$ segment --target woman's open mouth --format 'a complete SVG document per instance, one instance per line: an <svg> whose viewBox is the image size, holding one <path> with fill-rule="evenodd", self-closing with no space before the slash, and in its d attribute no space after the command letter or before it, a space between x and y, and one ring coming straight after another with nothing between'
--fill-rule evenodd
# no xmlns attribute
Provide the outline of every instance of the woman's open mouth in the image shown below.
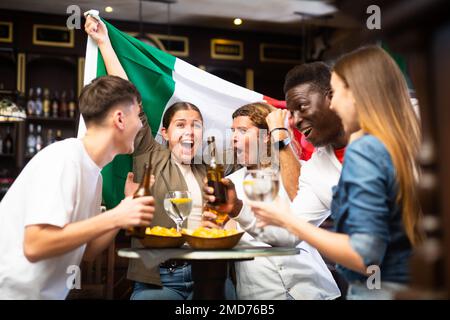
<svg viewBox="0 0 450 320"><path fill-rule="evenodd" d="M184 153L185 152L189 152L189 153L193 152L194 148L194 141L192 140L185 140L180 142L180 145Z"/></svg>
<svg viewBox="0 0 450 320"><path fill-rule="evenodd" d="M236 147L233 148L233 149L235 157L236 157L235 159L239 162L237 163L241 163L242 162L241 158L242 159L244 155L243 149Z"/></svg>

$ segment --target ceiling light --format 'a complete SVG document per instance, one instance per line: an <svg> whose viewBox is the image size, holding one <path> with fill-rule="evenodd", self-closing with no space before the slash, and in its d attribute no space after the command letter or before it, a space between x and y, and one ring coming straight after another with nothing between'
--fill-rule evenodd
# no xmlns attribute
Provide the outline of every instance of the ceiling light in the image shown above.
<svg viewBox="0 0 450 320"><path fill-rule="evenodd" d="M241 21L243 20L239 18L235 18L233 22L235 26L236 25L241 25L243 21Z"/></svg>
<svg viewBox="0 0 450 320"><path fill-rule="evenodd" d="M105 6L105 12L109 13L113 12L113 8L111 6L107 6L106 8Z"/></svg>

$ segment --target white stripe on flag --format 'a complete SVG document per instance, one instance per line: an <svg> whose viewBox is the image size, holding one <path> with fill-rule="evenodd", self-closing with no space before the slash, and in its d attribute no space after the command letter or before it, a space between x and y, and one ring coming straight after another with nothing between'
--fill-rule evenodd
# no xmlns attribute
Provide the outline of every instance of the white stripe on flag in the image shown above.
<svg viewBox="0 0 450 320"><path fill-rule="evenodd" d="M98 47L95 41L88 36L86 51L83 86L85 86L91 82L92 80L96 78L97 74ZM86 131L86 127L82 115L80 115L80 118L78 130L77 137L80 138L84 136Z"/></svg>

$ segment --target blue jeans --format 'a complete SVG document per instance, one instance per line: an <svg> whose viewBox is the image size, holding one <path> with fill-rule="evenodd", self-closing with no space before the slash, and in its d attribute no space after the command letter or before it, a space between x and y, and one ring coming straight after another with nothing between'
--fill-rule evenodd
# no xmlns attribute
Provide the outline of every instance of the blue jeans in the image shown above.
<svg viewBox="0 0 450 320"><path fill-rule="evenodd" d="M175 268L171 272L168 268L160 267L160 274L163 287L140 282L136 282L134 286L134 290L131 296L131 300L192 300L193 294L193 282L192 278L191 265L179 268ZM226 300L236 300L236 292L232 282L229 278L227 278L225 288Z"/></svg>

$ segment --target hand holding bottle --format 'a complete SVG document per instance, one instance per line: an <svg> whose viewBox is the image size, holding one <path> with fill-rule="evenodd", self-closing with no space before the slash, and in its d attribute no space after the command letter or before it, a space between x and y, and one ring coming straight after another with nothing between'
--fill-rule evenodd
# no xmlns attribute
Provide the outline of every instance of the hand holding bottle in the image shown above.
<svg viewBox="0 0 450 320"><path fill-rule="evenodd" d="M137 226L147 227L152 223L153 215L155 210L154 205L154 199L151 195L137 198L128 197L121 201L120 204L110 211L111 216L112 215L115 227L119 228L128 229Z"/></svg>
<svg viewBox="0 0 450 320"><path fill-rule="evenodd" d="M204 191L204 198L207 202L206 207L222 213L225 213L231 217L236 217L242 209L242 202L237 196L234 184L230 179L224 178L220 181L225 188L226 198L226 202L218 205L217 206L213 205L216 200L214 194L214 188L210 187L207 183L207 179L204 180L203 193ZM204 216L207 217L212 218L212 216L208 214L204 213ZM217 219L217 213L216 216Z"/></svg>

